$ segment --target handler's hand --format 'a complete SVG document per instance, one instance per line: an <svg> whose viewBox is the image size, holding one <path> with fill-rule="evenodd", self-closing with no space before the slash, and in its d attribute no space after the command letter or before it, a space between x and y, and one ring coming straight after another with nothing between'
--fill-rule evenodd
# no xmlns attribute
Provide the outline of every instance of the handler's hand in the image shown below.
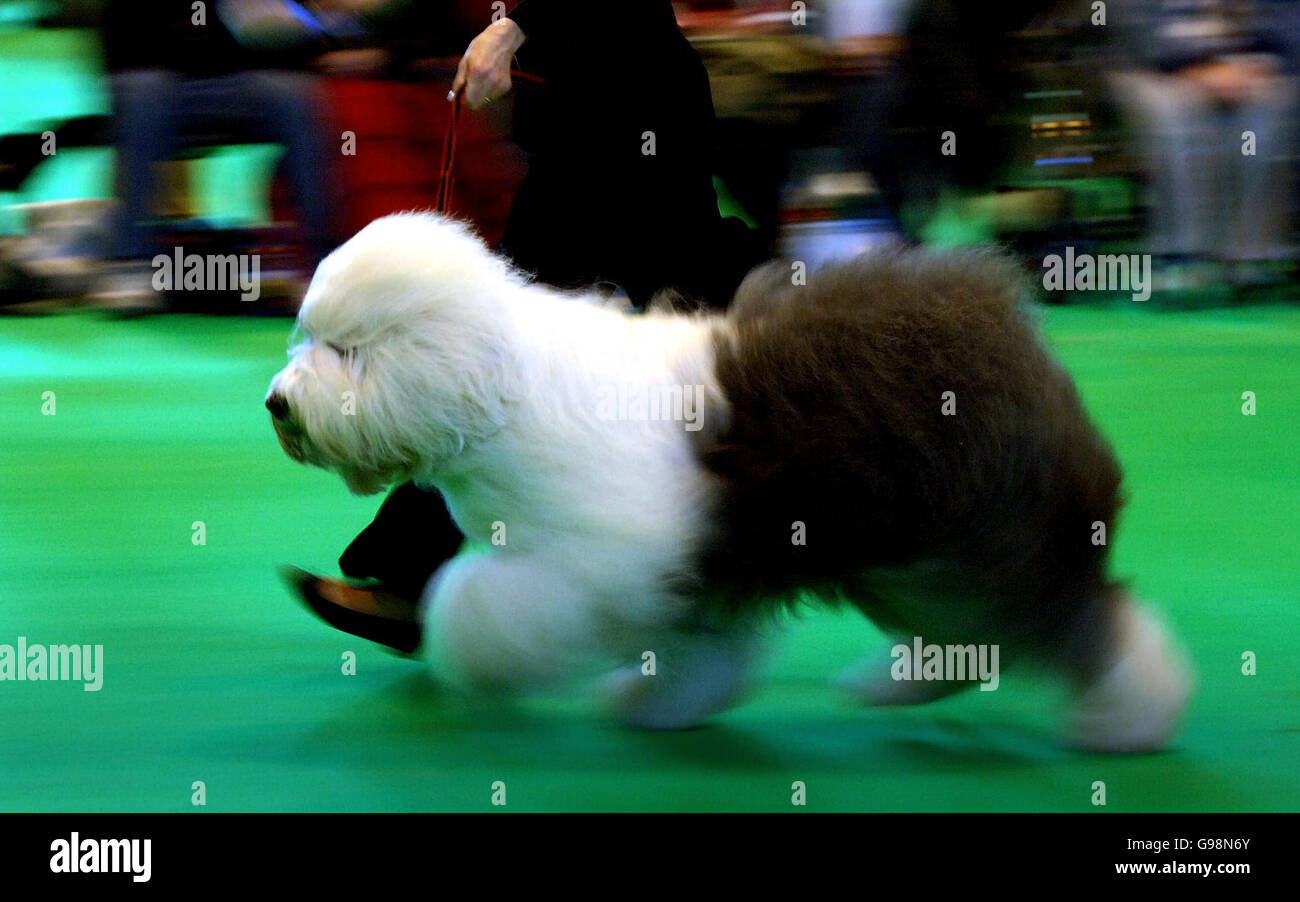
<svg viewBox="0 0 1300 902"><path fill-rule="evenodd" d="M1216 98L1226 103L1240 103L1265 99L1272 85L1276 70L1269 60L1250 59L1213 62L1190 67L1182 71L1184 76L1191 79Z"/></svg>
<svg viewBox="0 0 1300 902"><path fill-rule="evenodd" d="M454 93L464 88L464 101L471 109L476 109L507 93L511 86L510 70L513 53L524 43L525 35L512 19L503 17L489 26L471 41L459 64L452 88Z"/></svg>

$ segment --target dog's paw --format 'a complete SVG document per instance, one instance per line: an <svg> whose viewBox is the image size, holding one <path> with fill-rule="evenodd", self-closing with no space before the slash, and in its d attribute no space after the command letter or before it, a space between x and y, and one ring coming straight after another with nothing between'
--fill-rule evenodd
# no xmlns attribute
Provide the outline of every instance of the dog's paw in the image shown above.
<svg viewBox="0 0 1300 902"><path fill-rule="evenodd" d="M674 660L662 661L660 673L647 675L637 666L622 668L605 677L605 695L610 713L625 725L650 730L680 730L700 726L712 716L734 705L744 693L756 649L752 642L744 639L672 651Z"/></svg>
<svg viewBox="0 0 1300 902"><path fill-rule="evenodd" d="M665 691L658 677L644 675L639 667L630 667L606 676L604 686L609 713L622 724L633 728L651 730L686 730L703 725L710 716L728 707L733 694L730 685L706 685L698 682L688 687L674 687L678 691Z"/></svg>
<svg viewBox="0 0 1300 902"><path fill-rule="evenodd" d="M1109 666L1085 687L1075 702L1071 732L1073 744L1081 749L1110 752L1144 752L1159 749L1172 738L1192 690L1193 681L1191 669L1179 647L1161 623L1136 604L1128 603L1120 611L1116 627L1117 637L1111 651Z"/></svg>

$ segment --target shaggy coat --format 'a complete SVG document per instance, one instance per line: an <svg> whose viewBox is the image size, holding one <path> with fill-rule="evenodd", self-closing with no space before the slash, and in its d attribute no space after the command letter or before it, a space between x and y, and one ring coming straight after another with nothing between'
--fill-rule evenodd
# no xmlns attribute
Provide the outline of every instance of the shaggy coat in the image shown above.
<svg viewBox="0 0 1300 902"><path fill-rule="evenodd" d="M756 271L742 284L727 320L714 328L716 376L730 413L729 429L700 450L704 465L723 479L719 534L703 559L709 581L732 605L808 588L844 595L884 628L946 641L991 642L1058 651L1073 641L1096 647L1096 631L1078 631L1079 621L1115 595L1105 576L1108 545L1093 542L1100 523L1112 533L1119 507L1120 469L1111 450L1087 419L1071 380L1045 351L1016 295L1016 272L1000 258L977 252L933 254L892 249L815 272L806 285L792 285L789 267L774 263ZM899 583L918 583L964 613L907 604L919 586ZM790 542L793 522L804 524L806 545Z"/></svg>
<svg viewBox="0 0 1300 902"><path fill-rule="evenodd" d="M688 727L735 702L752 668L765 613L809 596L852 604L899 641L1001 647L1003 661L1036 660L1064 674L1074 687L1073 739L1088 748L1152 749L1169 739L1189 691L1188 669L1162 626L1108 577L1106 558L1120 504L1120 469L1108 445L1089 422L1067 373L1047 353L1017 295L1018 277L1001 258L977 253L882 252L810 272L806 284L793 284L790 266L773 262L750 273L726 316L630 315L531 283L459 224L433 215L403 215L375 221L320 265L299 317L304 340L270 388L276 435L293 458L337 471L357 493L411 480L438 489L473 546L443 566L425 588L423 654L440 673L477 685L530 686L554 682L589 665L619 665L607 681L612 706L623 720L649 727ZM866 704L927 702L972 684L959 679L900 681L888 653L853 668L839 684Z"/></svg>

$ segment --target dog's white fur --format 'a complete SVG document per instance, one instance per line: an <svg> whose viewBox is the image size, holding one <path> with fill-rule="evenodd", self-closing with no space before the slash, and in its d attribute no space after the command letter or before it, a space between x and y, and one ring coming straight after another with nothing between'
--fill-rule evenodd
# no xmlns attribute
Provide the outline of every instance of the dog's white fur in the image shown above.
<svg viewBox="0 0 1300 902"><path fill-rule="evenodd" d="M457 524L484 551L460 555L438 572L425 594L425 652L445 674L450 670L476 683L528 685L563 676L584 658L617 657L638 662L643 650L655 651L667 671L662 686L683 669L686 646L698 657L708 639L672 635L668 628L686 601L668 588L674 577L689 578L686 556L705 525L711 501L709 480L696 461L681 421L612 421L597 415L601 404L618 385L709 385L711 360L706 317L632 316L601 306L596 297L567 295L527 282L459 223L425 215L398 215L374 221L320 265L298 317L304 339L270 389L286 398L299 423L278 427L286 450L295 458L337 471L355 493L371 493L408 479L440 489ZM716 642L742 658L750 654L748 644L727 635ZM355 414L341 413L351 399Z"/></svg>
<svg viewBox="0 0 1300 902"><path fill-rule="evenodd" d="M582 661L624 663L609 681L619 713L632 724L669 728L692 725L733 702L757 650L753 634L738 625L680 628L691 603L692 555L708 531L720 488L699 463L691 432L675 420L617 421L598 413L611 391L632 383L648 393L702 384L709 401L704 415L725 421L727 408L713 375L715 336L732 337L722 319L704 316L631 316L602 306L594 295L565 294L531 283L459 223L431 215L406 214L377 219L325 260L316 272L298 319L303 339L270 388L288 402L289 416L275 423L281 443L293 458L339 472L353 492L369 494L408 480L441 491L458 526L477 546L444 564L424 590L424 655L442 673L479 685L534 686L572 674ZM1080 743L1098 748L1151 748L1165 741L1188 693L1186 671L1165 632L1134 608L1115 649L1115 665L1084 693L1076 716ZM638 663L646 650L657 655L656 679L641 679ZM877 676L858 674L864 685L879 685L891 662L884 661ZM724 429L724 422L705 422L706 434ZM859 695L880 704L879 692L862 690Z"/></svg>

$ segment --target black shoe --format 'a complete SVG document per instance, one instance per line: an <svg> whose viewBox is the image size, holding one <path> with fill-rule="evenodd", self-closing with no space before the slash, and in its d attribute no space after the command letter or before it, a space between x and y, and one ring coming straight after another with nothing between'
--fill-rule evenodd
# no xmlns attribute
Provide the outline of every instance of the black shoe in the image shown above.
<svg viewBox="0 0 1300 902"><path fill-rule="evenodd" d="M328 624L342 631L386 646L406 655L412 654L420 645L422 629L418 619L418 606L413 602L393 594L380 587L359 587L337 580L322 578L295 567L283 565L280 573L309 608Z"/></svg>

